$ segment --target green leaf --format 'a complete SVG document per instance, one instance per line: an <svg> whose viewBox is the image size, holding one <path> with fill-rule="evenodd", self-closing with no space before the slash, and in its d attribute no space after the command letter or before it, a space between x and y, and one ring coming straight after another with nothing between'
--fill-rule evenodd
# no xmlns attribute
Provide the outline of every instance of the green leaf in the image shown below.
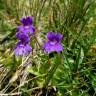
<svg viewBox="0 0 96 96"><path fill-rule="evenodd" d="M84 56L84 52L82 47L80 47L76 60L75 69L76 72L80 66L80 65L83 61Z"/></svg>

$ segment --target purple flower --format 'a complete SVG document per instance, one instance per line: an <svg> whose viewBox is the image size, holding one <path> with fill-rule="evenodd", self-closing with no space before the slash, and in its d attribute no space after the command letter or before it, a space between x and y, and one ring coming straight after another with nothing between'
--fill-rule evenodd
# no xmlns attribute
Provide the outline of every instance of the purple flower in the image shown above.
<svg viewBox="0 0 96 96"><path fill-rule="evenodd" d="M60 40L61 42L62 36L60 33L49 32L48 31L47 36L48 41L44 43L42 47L45 51L47 53L49 53L54 51L58 52L62 51L62 48L63 50Z"/></svg>
<svg viewBox="0 0 96 96"><path fill-rule="evenodd" d="M30 39L28 35L22 32L16 32L16 37L24 43L29 43Z"/></svg>
<svg viewBox="0 0 96 96"><path fill-rule="evenodd" d="M32 47L28 44L23 44L21 41L17 43L14 50L15 55L20 56L18 55L22 56L23 55L27 55L32 51Z"/></svg>
<svg viewBox="0 0 96 96"><path fill-rule="evenodd" d="M23 17L20 19L21 23L25 26L31 25L33 22L32 17L30 16L26 16L28 17Z"/></svg>
<svg viewBox="0 0 96 96"><path fill-rule="evenodd" d="M31 16L26 16L28 17L22 17L20 20L20 22L23 24L19 26L17 26L17 30L20 32L24 32L23 33L31 35L32 34L35 32L35 29L33 25L32 24L33 21Z"/></svg>
<svg viewBox="0 0 96 96"><path fill-rule="evenodd" d="M30 35L34 33L35 31L35 29L33 25L32 26L33 21L31 16L26 16L28 17L23 17L20 19L20 23L21 21L22 25L17 26L17 30L19 31L16 32L16 36L19 40L19 41L16 45L14 51L15 55L24 55L28 54L32 51L32 47L29 45L30 39Z"/></svg>
<svg viewBox="0 0 96 96"><path fill-rule="evenodd" d="M33 25L29 25L27 26L19 25L21 26L17 26L17 30L20 32L24 32L23 33L31 35L32 34L35 32L35 29Z"/></svg>

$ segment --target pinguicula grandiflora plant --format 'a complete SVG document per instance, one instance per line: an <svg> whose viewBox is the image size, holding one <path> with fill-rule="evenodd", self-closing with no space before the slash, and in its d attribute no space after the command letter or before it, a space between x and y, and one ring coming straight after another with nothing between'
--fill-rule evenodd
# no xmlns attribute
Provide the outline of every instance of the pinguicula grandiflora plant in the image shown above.
<svg viewBox="0 0 96 96"><path fill-rule="evenodd" d="M46 93L48 90L48 85L54 74L56 70L60 64L61 62L61 58L60 53L63 49L63 47L61 43L61 42L63 35L60 33L58 32L54 32L50 31L45 35L47 36L45 36L47 40L43 42L43 45L41 46L41 50L42 48L46 56L47 55L54 54L54 52L58 53L54 55L56 55L55 57L55 61L57 62L53 62L56 64L51 64L51 65L50 68L51 68L48 73L46 79L45 77L45 82L43 86L44 90L42 94L46 95L48 93ZM18 32L16 32L16 36L19 40L20 41L16 44L15 49L14 51L16 55L22 55L20 56L24 55L29 54L32 50L31 46L29 45L30 39L30 35L31 35L33 34L35 30L33 26L30 26L31 23L32 25L32 18L26 17L22 18L21 17L21 22L23 25L18 26ZM49 56L48 59L49 61L50 59L50 64L51 62L51 57Z"/></svg>
<svg viewBox="0 0 96 96"><path fill-rule="evenodd" d="M55 57L55 61L57 62L53 62L56 64L53 64L49 67L51 68L48 73L48 75L45 79L45 82L43 86L45 92L44 92L46 96L47 89L49 88L47 88L49 83L52 78L52 77L54 74L61 61L61 60L60 56L61 57L59 53L63 50L63 46L62 46L61 42L63 35L61 33L57 32L54 32L50 31L45 35L47 36L45 36L47 40L43 42L43 45L41 46L41 50L42 48L46 56L47 55L54 54L55 51L57 53ZM24 56L25 54L25 56L29 54L32 50L32 48L30 44L30 36L32 36L34 34L35 30L34 26L32 24L33 20L31 16L25 16L27 17L23 17L20 19L21 25L17 26L17 29L16 36L18 40L17 45L16 43L14 51L15 55L20 56ZM49 56L48 59L49 60L51 61L51 57Z"/></svg>
<svg viewBox="0 0 96 96"><path fill-rule="evenodd" d="M50 62L49 66L51 64L50 68L49 69L51 70L49 70L46 78L45 81L43 88L44 88L43 93L43 95L47 95L49 93L47 93L49 89L48 88L49 84L51 80L54 75L54 74L58 67L61 63L61 59L62 60L60 52L63 51L63 47L61 43L61 42L63 35L62 34L58 32L53 32L51 31L47 33L46 36L47 40L43 42L45 43L42 45L42 49L43 49L45 53L49 55L48 59L49 62L50 60ZM54 57L54 64L52 64L52 60L53 57ZM51 57L50 55L51 54L52 54L55 56ZM53 53L57 53L57 54L54 55L55 54Z"/></svg>
<svg viewBox="0 0 96 96"><path fill-rule="evenodd" d="M32 24L33 20L31 16L25 16L27 17L22 17L20 20L21 24L22 25L18 26L17 27L18 32L16 32L16 36L19 40L15 47L15 50L14 51L16 55L25 55L29 54L32 50L32 47L30 45L30 36L33 35L34 31L35 33L35 29L33 25Z"/></svg>

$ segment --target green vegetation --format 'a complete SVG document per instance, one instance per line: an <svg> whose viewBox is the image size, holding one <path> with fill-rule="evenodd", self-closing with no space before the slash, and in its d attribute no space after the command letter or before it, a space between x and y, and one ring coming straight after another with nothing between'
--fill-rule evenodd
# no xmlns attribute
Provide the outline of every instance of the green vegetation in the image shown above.
<svg viewBox="0 0 96 96"><path fill-rule="evenodd" d="M10 96L14 95L15 96L96 96L96 1L94 0L0 0L0 96L6 96L4 95ZM19 19L23 16L27 16L30 15L33 17L33 25L34 25L36 29L35 36L32 37L31 44L33 51L27 56L15 56L14 53L14 47L17 41L17 40L15 36L16 31L17 33L16 26L20 24L20 23ZM63 35L62 43L63 47L63 51L59 53L55 53L45 54L41 48L41 46L44 40L45 40L45 36L48 31L59 32Z"/></svg>

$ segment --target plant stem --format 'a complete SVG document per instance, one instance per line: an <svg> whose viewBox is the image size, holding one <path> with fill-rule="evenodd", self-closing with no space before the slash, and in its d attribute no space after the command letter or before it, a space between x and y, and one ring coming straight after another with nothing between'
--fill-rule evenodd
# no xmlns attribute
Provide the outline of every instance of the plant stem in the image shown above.
<svg viewBox="0 0 96 96"><path fill-rule="evenodd" d="M59 65L60 65L61 61L61 56L59 52L56 56L56 58L55 63L49 71L47 77L45 81L44 87L47 88L48 85L54 74Z"/></svg>

